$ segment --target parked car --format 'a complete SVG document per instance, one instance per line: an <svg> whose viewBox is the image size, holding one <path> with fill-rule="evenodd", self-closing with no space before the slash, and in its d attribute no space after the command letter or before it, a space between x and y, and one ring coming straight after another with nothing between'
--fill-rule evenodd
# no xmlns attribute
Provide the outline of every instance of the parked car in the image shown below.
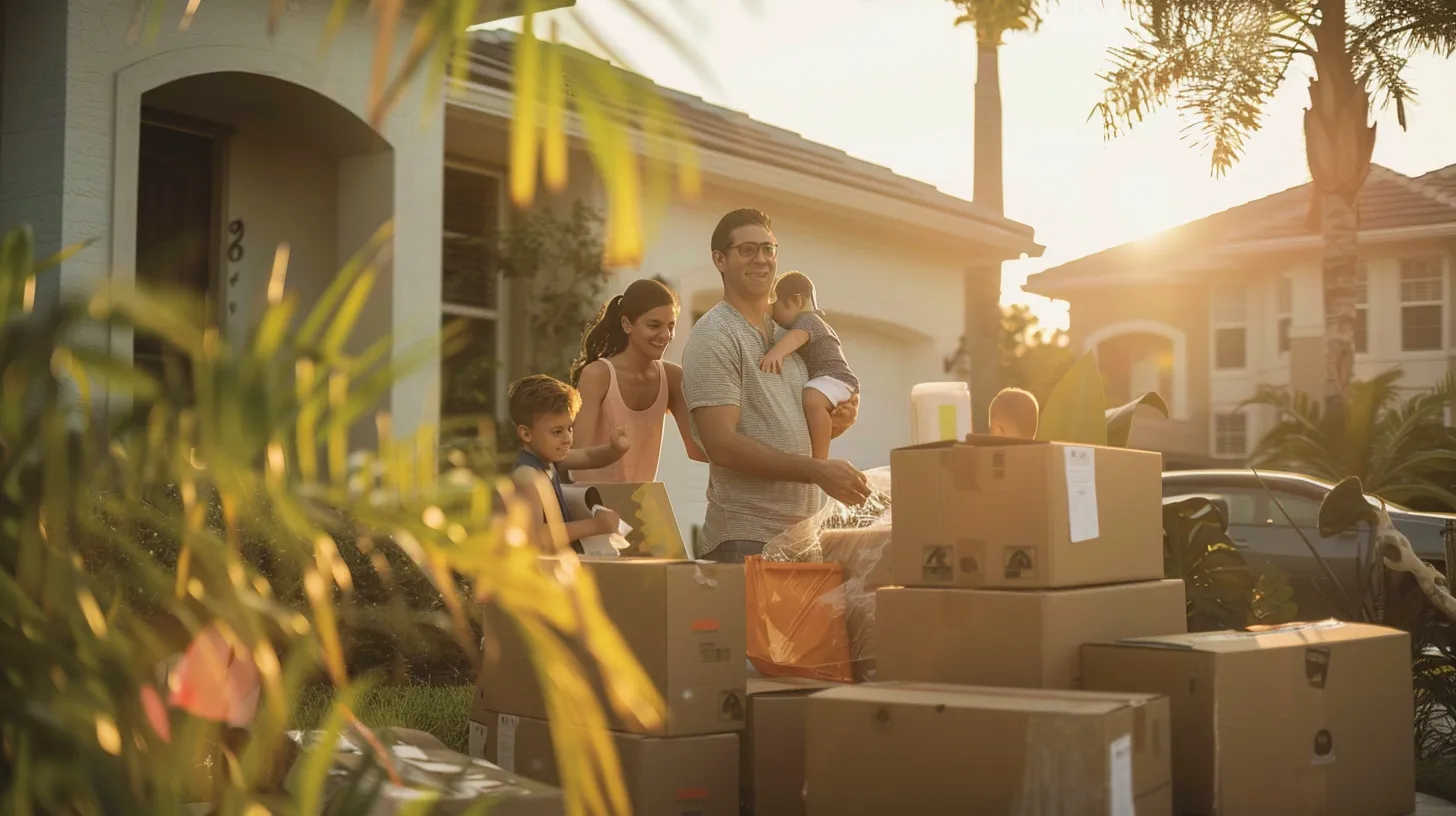
<svg viewBox="0 0 1456 816"><path fill-rule="evenodd" d="M1363 523L1355 530L1328 539L1320 538L1317 521L1320 504L1333 485L1319 479L1288 472L1241 469L1172 471L1163 473L1164 503L1199 495L1224 505L1229 517L1229 536L1253 568L1272 565L1289 576L1301 618L1308 620L1339 615L1338 592L1333 589L1300 533L1317 549L1351 599L1359 603L1358 557L1368 557L1369 531ZM1409 539L1416 555L1445 572L1444 528L1456 515L1415 511L1386 501L1393 524Z"/></svg>

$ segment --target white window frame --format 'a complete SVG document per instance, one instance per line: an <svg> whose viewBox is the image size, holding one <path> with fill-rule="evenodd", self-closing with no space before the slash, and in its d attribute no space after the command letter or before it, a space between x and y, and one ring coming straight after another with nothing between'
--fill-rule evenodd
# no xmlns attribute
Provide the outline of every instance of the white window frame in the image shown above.
<svg viewBox="0 0 1456 816"><path fill-rule="evenodd" d="M1408 255L1398 259L1396 274L1397 299L1399 320L1399 349L1403 359L1444 358L1449 346L1450 319L1447 298L1449 287L1447 258L1444 254L1433 252L1426 255ZM1441 313L1440 342L1437 348L1429 349L1407 350L1405 344L1405 309L1409 306L1438 306ZM1440 289L1439 298L1433 299L1406 301L1404 292L1405 276L1405 264L1412 261L1432 261L1436 264Z"/></svg>
<svg viewBox="0 0 1456 816"><path fill-rule="evenodd" d="M1210 432L1209 447L1210 457L1219 459L1238 460L1246 459L1253 446L1254 430L1254 423L1250 411L1230 407L1226 408L1216 408L1210 413L1209 434ZM1244 424L1244 448L1242 452L1236 453L1228 453L1220 451L1220 435L1219 422L1221 418L1242 417Z"/></svg>
<svg viewBox="0 0 1456 816"><path fill-rule="evenodd" d="M1275 305L1274 348L1275 356L1282 361L1287 360L1292 342L1292 329L1294 289L1294 281L1288 273L1282 273L1275 279ZM1281 334L1281 326L1288 320L1288 327L1282 330L1284 347L1280 348Z"/></svg>
<svg viewBox="0 0 1456 816"><path fill-rule="evenodd" d="M445 302L443 287L444 266L443 257L440 272L442 284L441 316L494 320L496 328L496 345L497 355L503 363L509 359L509 332L508 323L509 309L504 307L510 302L509 278L499 274L496 286L496 309L489 309L471 305ZM507 176L503 170L466 159L451 156L445 159L444 168L495 179L496 195L497 231L504 230L507 222L508 202L506 191ZM495 419L502 422L508 414L505 396L511 379L506 364L497 369L496 380ZM451 234L444 230L442 209L441 243ZM440 408L443 420L444 396L442 391Z"/></svg>
<svg viewBox="0 0 1456 816"><path fill-rule="evenodd" d="M1220 299L1219 284L1213 285L1209 300L1209 318L1210 322L1209 337L1209 370L1214 378L1241 378L1247 374L1251 367L1251 360L1248 289L1241 280L1237 286L1231 286L1242 298L1241 319L1237 321L1222 320L1219 311ZM1223 329L1239 329L1243 331L1244 343L1244 358L1242 368L1221 368L1218 364L1218 332Z"/></svg>

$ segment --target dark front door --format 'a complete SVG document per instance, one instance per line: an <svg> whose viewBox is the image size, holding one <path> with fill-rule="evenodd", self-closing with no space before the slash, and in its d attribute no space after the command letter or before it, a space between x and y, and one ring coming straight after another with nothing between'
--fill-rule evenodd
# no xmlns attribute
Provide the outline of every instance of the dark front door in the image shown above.
<svg viewBox="0 0 1456 816"><path fill-rule="evenodd" d="M200 322L206 315L206 304L214 293L212 266L214 243L214 141L209 137L151 124L141 125L137 210L137 258L136 277L138 285L190 292L198 298L195 317ZM133 349L135 364L160 375L169 368L171 376L189 377L190 371L157 337L138 332Z"/></svg>

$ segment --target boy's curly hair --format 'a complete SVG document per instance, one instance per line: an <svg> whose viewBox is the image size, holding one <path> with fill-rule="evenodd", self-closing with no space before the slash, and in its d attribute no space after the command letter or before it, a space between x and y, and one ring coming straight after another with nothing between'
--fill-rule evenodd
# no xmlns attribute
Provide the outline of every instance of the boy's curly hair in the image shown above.
<svg viewBox="0 0 1456 816"><path fill-rule="evenodd" d="M577 390L568 384L547 375L530 375L511 384L508 394L508 409L511 420L518 427L528 427L541 416L558 413L567 413L573 420L581 407L581 398Z"/></svg>

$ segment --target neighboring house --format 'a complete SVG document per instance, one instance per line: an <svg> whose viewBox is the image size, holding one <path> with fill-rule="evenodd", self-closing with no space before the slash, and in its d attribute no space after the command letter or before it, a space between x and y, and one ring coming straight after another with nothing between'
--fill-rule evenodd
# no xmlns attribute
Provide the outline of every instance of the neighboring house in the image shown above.
<svg viewBox="0 0 1456 816"><path fill-rule="evenodd" d="M169 281L207 292L227 336L241 340L263 309L277 246L289 246L288 288L308 303L380 225L393 218L392 266L383 270L355 342L359 349L389 334L396 357L436 334L443 320L464 316L475 322L475 353L511 361L513 338L525 333L518 292L479 261L478 246L508 223L504 186L511 110L511 35L478 34L467 79L448 97L427 95L424 71L377 131L365 119L374 31L360 2L321 58L328 3L288 1L279 31L267 35L265 0L205 0L187 32L176 31L183 3L173 3L154 43L129 41L138 4L133 0L5 0L3 7L3 126L0 130L0 227L31 223L41 255L89 238L95 244L65 263L59 278L61 291L80 291L104 281ZM943 378L941 360L955 348L962 329L962 275L969 265L1039 253L1032 230L866 162L689 96L653 86L698 145L704 192L695 202L673 202L654 225L641 270L622 271L609 286L620 290L632 277L661 275L683 294L685 319L671 356L679 355L693 315L709 309L721 292L707 244L719 216L738 206L758 206L774 216L783 270L799 268L813 275L865 388L859 424L835 449L864 467L888 464L888 450L909 440L909 391L916 382ZM399 434L459 411L503 412L503 386L521 372L506 364L471 404L440 404L454 360L422 368L396 385L386 404ZM685 529L701 518L706 469L688 462L676 441L667 442L662 471ZM555 204L577 199L605 207L588 154L576 138L571 154L571 186ZM116 354L153 366L157 353L120 330L106 340ZM482 2L481 20L507 16L508 2ZM360 426L353 442L372 443L372 428ZM406 5L413 16L430 5L414 0Z"/></svg>
<svg viewBox="0 0 1456 816"><path fill-rule="evenodd" d="M1321 399L1325 372L1320 236L1310 217L1310 185L1303 185L1172 229L1149 239L1118 246L1031 276L1026 290L1070 302L1072 342L1079 348L1096 351L1114 403L1151 389L1167 397L1173 417L1135 422L1132 445L1162 451L1169 469L1243 459L1275 419L1265 411L1236 409L1261 383L1288 385ZM1426 389L1456 366L1456 331L1452 275L1456 252L1456 165L1415 178L1375 165L1358 201L1362 288L1358 301L1355 377L1367 378L1395 366L1405 370L1402 388Z"/></svg>

